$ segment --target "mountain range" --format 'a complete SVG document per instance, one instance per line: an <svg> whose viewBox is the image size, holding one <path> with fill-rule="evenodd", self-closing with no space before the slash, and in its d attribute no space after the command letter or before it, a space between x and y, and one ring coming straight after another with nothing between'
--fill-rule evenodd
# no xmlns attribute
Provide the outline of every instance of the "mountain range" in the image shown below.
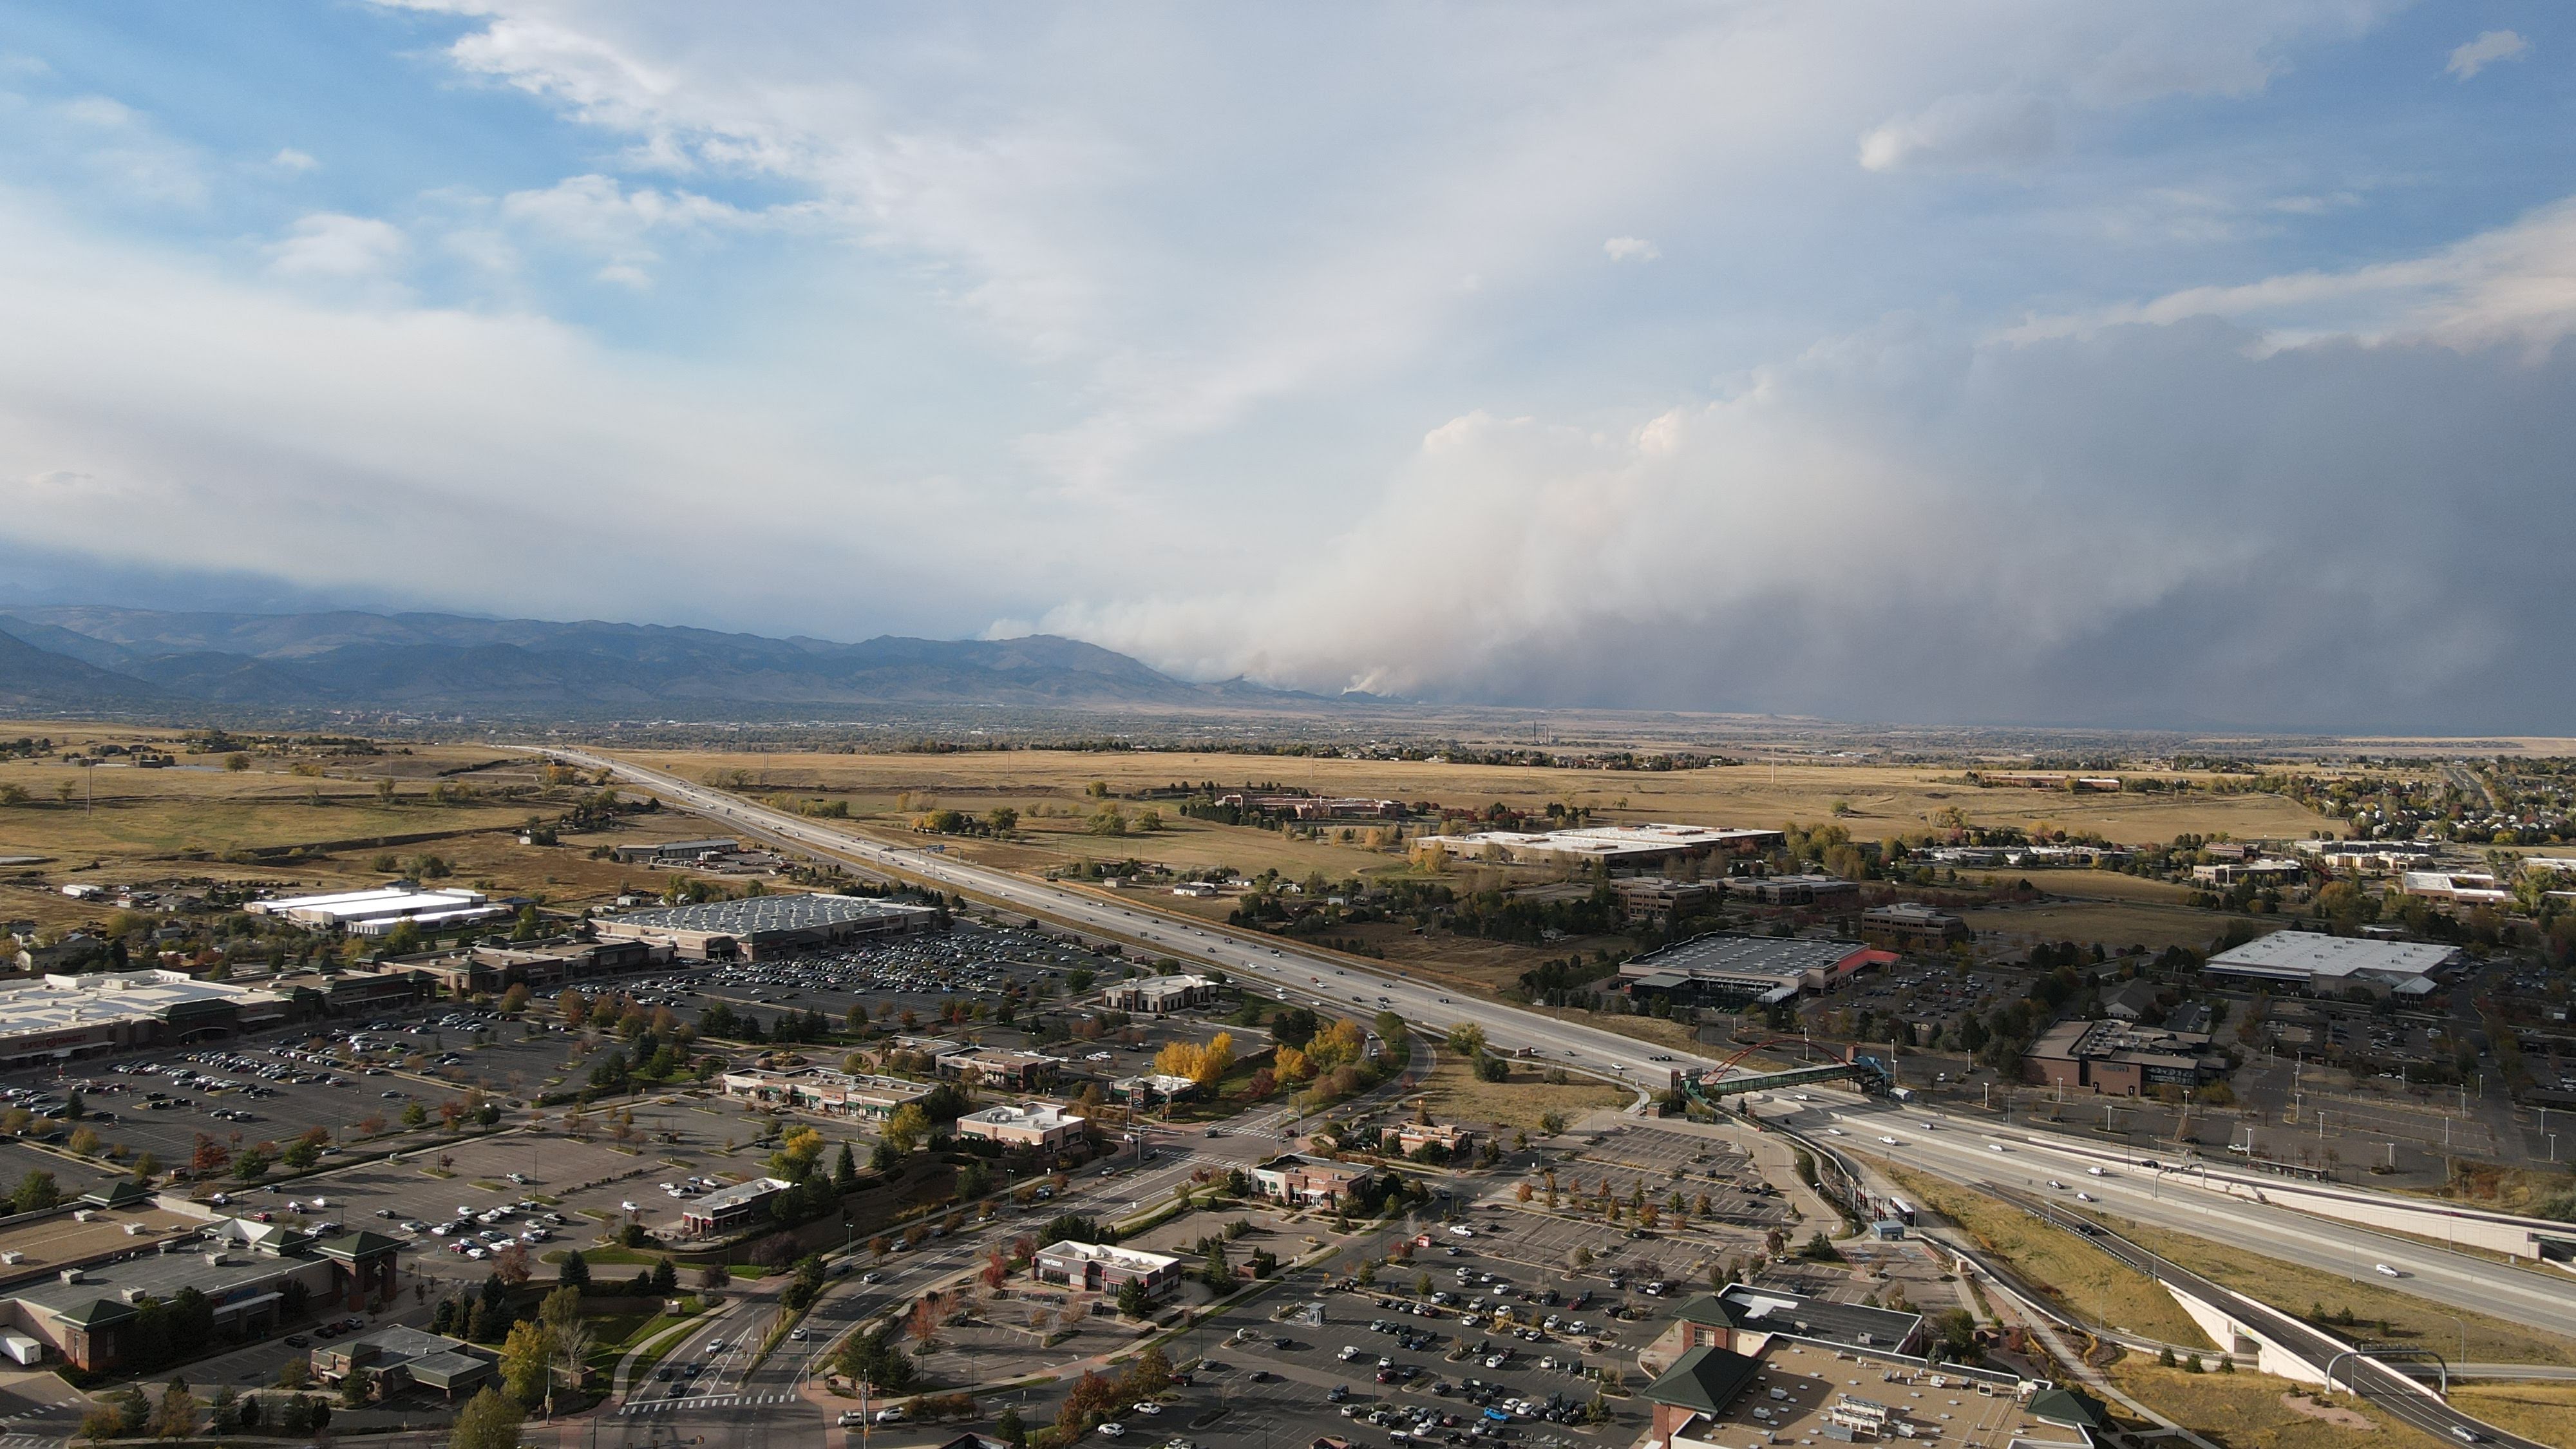
<svg viewBox="0 0 2576 1449"><path fill-rule="evenodd" d="M1235 680L1201 684L1171 678L1119 652L1045 634L1000 641L880 637L857 643L727 633L682 627L337 611L287 614L196 613L52 605L0 612L0 708L52 712L92 710L170 714L209 709L238 714L349 710L515 717L619 718L680 713L696 716L835 714L886 706L1184 710L1309 708L1327 701Z"/></svg>

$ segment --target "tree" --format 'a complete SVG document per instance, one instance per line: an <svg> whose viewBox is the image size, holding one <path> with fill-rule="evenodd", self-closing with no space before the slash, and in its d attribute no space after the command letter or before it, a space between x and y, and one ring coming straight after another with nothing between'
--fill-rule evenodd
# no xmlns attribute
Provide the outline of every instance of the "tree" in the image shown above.
<svg viewBox="0 0 2576 1449"><path fill-rule="evenodd" d="M907 1103L896 1111L886 1122L880 1133L881 1141L897 1155L912 1153L929 1134L931 1124L927 1114L918 1103Z"/></svg>
<svg viewBox="0 0 2576 1449"><path fill-rule="evenodd" d="M450 1449L516 1449L523 1415L515 1405L487 1385L457 1415L450 1438Z"/></svg>
<svg viewBox="0 0 2576 1449"><path fill-rule="evenodd" d="M183 1379L173 1379L166 1388L153 1421L154 1432L164 1438L185 1438L195 1432L201 1416L201 1406Z"/></svg>
<svg viewBox="0 0 2576 1449"><path fill-rule="evenodd" d="M235 1179L245 1183L256 1182L267 1174L271 1163L267 1154L256 1146L242 1151L233 1161L232 1174Z"/></svg>
<svg viewBox="0 0 2576 1449"><path fill-rule="evenodd" d="M1471 1057L1484 1055L1487 1045L1487 1037L1482 1024L1470 1021L1452 1026L1447 1037L1447 1044L1452 1051Z"/></svg>
<svg viewBox="0 0 2576 1449"><path fill-rule="evenodd" d="M844 1141L839 1150L833 1172L833 1187L836 1194L846 1195L857 1190L857 1168L851 1143Z"/></svg>
<svg viewBox="0 0 2576 1449"><path fill-rule="evenodd" d="M551 1329L541 1321L521 1319L513 1323L503 1344L500 1362L504 1383L511 1398L523 1407L532 1407L544 1396L555 1357L555 1345Z"/></svg>
<svg viewBox="0 0 2576 1449"><path fill-rule="evenodd" d="M1015 1446L1025 1446L1028 1437L1025 1426L1016 1406L1005 1406L995 1425L995 1437Z"/></svg>
<svg viewBox="0 0 2576 1449"><path fill-rule="evenodd" d="M428 1119L427 1109L419 1101L412 1101L405 1106L401 1114L401 1122L407 1128L417 1128L424 1125Z"/></svg>
<svg viewBox="0 0 2576 1449"><path fill-rule="evenodd" d="M59 1204L61 1198L54 1175L48 1171L31 1170L25 1176L9 1200L10 1210L19 1214L47 1210Z"/></svg>
<svg viewBox="0 0 2576 1449"><path fill-rule="evenodd" d="M587 1289L592 1279L586 1259L578 1249L568 1252L558 1267L558 1281L561 1286L579 1292Z"/></svg>
<svg viewBox="0 0 2576 1449"><path fill-rule="evenodd" d="M1543 1114L1540 1123L1542 1133L1553 1136L1562 1134L1566 1127L1566 1120L1561 1112L1550 1111Z"/></svg>
<svg viewBox="0 0 2576 1449"><path fill-rule="evenodd" d="M1140 1279L1131 1278L1122 1284L1116 1296L1116 1304L1120 1313L1131 1318L1144 1318L1150 1309L1149 1297Z"/></svg>
<svg viewBox="0 0 2576 1449"><path fill-rule="evenodd" d="M667 1296L676 1292L678 1287L678 1274L673 1260L666 1256L657 1260L651 1272L650 1281L651 1291L658 1295Z"/></svg>
<svg viewBox="0 0 2576 1449"><path fill-rule="evenodd" d="M494 1257L494 1271L506 1285L513 1287L524 1285L532 1275L531 1257L523 1244L512 1242L502 1248Z"/></svg>

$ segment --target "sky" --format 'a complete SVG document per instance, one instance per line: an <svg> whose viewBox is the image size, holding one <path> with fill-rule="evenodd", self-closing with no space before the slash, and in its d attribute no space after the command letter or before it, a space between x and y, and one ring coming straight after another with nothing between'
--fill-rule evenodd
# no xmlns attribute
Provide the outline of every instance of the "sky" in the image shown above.
<svg viewBox="0 0 2576 1449"><path fill-rule="evenodd" d="M14 3L0 8L0 601L280 610L334 605L667 623L828 637L1074 635L1182 675L1472 703L1794 713L1855 721L2576 734L2576 12L2548 4L2255 0L1510 4L709 5L625 0Z"/></svg>

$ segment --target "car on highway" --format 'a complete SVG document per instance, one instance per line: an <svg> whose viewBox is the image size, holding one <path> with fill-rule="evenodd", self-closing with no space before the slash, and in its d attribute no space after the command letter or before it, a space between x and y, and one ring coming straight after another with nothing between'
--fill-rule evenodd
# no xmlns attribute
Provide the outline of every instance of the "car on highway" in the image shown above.
<svg viewBox="0 0 2576 1449"><path fill-rule="evenodd" d="M2403 1278L2405 1274L2391 1265L2382 1262L2374 1265L2377 1272L2382 1275L2391 1278Z"/></svg>
<svg viewBox="0 0 2576 1449"><path fill-rule="evenodd" d="M2088 1192L2079 1191L2076 1195L2078 1201L2085 1202L2091 1202L2095 1200Z"/></svg>
<svg viewBox="0 0 2576 1449"><path fill-rule="evenodd" d="M2099 1166L2092 1166L2087 1168L2088 1175L2099 1177L2105 1177L2109 1175L2105 1169Z"/></svg>
<svg viewBox="0 0 2576 1449"><path fill-rule="evenodd" d="M1998 1143L1989 1143L1989 1148L1992 1152L2003 1154L2008 1152L2007 1148L2004 1144Z"/></svg>
<svg viewBox="0 0 2576 1449"><path fill-rule="evenodd" d="M1842 1136L1847 1135L1842 1129L1831 1127L1822 1129L1826 1135Z"/></svg>
<svg viewBox="0 0 2576 1449"><path fill-rule="evenodd" d="M1883 1135L1878 1139L1882 1144L1891 1146L1902 1145L1897 1137L1889 1135Z"/></svg>
<svg viewBox="0 0 2576 1449"><path fill-rule="evenodd" d="M2065 1191L2065 1183L2055 1179L2050 1179L2047 1183L2048 1187L2054 1190Z"/></svg>

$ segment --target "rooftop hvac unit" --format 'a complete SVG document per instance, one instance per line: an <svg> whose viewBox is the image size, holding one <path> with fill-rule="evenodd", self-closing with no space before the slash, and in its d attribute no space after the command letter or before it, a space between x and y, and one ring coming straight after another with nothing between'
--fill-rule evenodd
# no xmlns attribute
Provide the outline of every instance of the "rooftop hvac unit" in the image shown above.
<svg viewBox="0 0 2576 1449"><path fill-rule="evenodd" d="M76 1268L67 1268L59 1271L59 1280L64 1283L77 1283L83 1281L82 1269Z"/></svg>
<svg viewBox="0 0 2576 1449"><path fill-rule="evenodd" d="M75 1210L73 1215L76 1222L86 1223L92 1220L95 1215L92 1210L85 1208Z"/></svg>
<svg viewBox="0 0 2576 1449"><path fill-rule="evenodd" d="M20 1251L10 1250L12 1251L0 1252L0 1265L6 1265L13 1266L21 1264L25 1261L25 1254Z"/></svg>
<svg viewBox="0 0 2576 1449"><path fill-rule="evenodd" d="M221 1251L212 1251L202 1255L207 1265L217 1267L225 1266L228 1261L227 1255Z"/></svg>
<svg viewBox="0 0 2576 1449"><path fill-rule="evenodd" d="M137 1222L130 1222L123 1225L123 1231L128 1237L140 1236L148 1230L145 1224Z"/></svg>
<svg viewBox="0 0 2576 1449"><path fill-rule="evenodd" d="M148 1296L145 1290L139 1287L126 1287L118 1290L118 1297L121 1302L129 1305L138 1303Z"/></svg>

